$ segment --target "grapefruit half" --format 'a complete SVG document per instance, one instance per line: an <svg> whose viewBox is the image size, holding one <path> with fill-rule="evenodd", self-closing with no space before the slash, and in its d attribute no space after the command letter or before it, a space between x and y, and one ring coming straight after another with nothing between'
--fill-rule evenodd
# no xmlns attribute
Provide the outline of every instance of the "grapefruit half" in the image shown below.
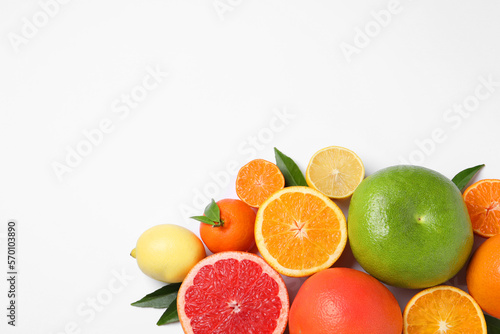
<svg viewBox="0 0 500 334"><path fill-rule="evenodd" d="M177 298L178 315L185 334L225 333L240 334L238 333L282 334L286 328L289 309L289 299L285 284L281 276L260 257L251 253L241 252L220 252L204 259L194 266L188 274L180 287Z"/></svg>

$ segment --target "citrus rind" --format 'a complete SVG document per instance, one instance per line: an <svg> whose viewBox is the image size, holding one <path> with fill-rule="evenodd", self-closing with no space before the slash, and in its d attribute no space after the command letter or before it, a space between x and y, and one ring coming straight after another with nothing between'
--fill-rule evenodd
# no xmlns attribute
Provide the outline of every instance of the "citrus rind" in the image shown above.
<svg viewBox="0 0 500 334"><path fill-rule="evenodd" d="M345 247L347 240L347 230L345 216L337 205L330 199L318 191L309 187L297 186L285 188L276 192L261 205L257 214L255 228L255 237L257 246L262 256L275 270L284 275L292 277L301 277L308 276L332 266L342 253ZM293 193L299 193L317 198L319 202L324 204L323 209L316 212L308 212L314 219L326 212L331 216L335 216L335 221L331 220L326 221L324 226L317 226L319 220L310 220L301 222L294 218L293 224L288 221L271 221L264 218L265 212L269 205L275 201L280 201L281 196ZM271 246L266 242L266 238L263 234L263 229L273 228L277 223L283 230L274 236L279 245L273 246L273 250L270 250ZM323 262L310 265L304 263L311 260L310 257L306 258L302 254L311 254L310 247L317 247L325 259ZM318 233L327 238L333 238L330 249L325 249L324 245L316 244L309 234L314 234L318 235ZM290 268L290 266L286 266L277 258L293 258L303 262L302 268ZM299 233L295 223L300 223L303 227ZM316 228L310 228L312 224L316 224ZM282 242L286 237L288 237L288 242ZM275 253L277 247L279 250L280 254ZM289 235L293 232L293 238ZM294 208L299 210L304 208ZM307 210L315 208L305 208Z"/></svg>
<svg viewBox="0 0 500 334"><path fill-rule="evenodd" d="M330 146L317 151L310 160L306 172L306 181L309 186L319 191L329 198L336 199L344 199L350 197L364 178L365 174L364 166L362 161L356 153L346 148L338 146Z"/></svg>

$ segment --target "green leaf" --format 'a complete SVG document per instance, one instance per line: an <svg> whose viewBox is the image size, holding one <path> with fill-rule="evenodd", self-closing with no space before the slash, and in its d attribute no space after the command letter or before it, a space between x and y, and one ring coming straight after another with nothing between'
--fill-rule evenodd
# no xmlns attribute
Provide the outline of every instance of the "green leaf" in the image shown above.
<svg viewBox="0 0 500 334"><path fill-rule="evenodd" d="M214 200L215 199L212 199L210 204L208 204L204 211L204 216L193 216L189 218L191 218L206 224L211 225L214 227L219 227L224 226L224 222L221 220L220 215L220 209Z"/></svg>
<svg viewBox="0 0 500 334"><path fill-rule="evenodd" d="M485 166L486 165L482 164L477 166L466 169L457 174L452 180L453 183L462 191L464 190L466 186L469 182L476 174L479 170Z"/></svg>
<svg viewBox="0 0 500 334"><path fill-rule="evenodd" d="M191 219L194 219L203 223L211 225L216 225L216 223L212 221L212 220L205 216L192 216Z"/></svg>
<svg viewBox="0 0 500 334"><path fill-rule="evenodd" d="M495 318L487 314L484 314L487 326L487 330L488 334L500 334L500 319Z"/></svg>
<svg viewBox="0 0 500 334"><path fill-rule="evenodd" d="M281 152L275 147L274 149L276 162L278 167L282 173L285 179L286 186L308 186L304 176L297 165L292 159Z"/></svg>
<svg viewBox="0 0 500 334"><path fill-rule="evenodd" d="M157 324L159 326L179 321L177 310L177 305L176 300L175 298L162 315L158 321Z"/></svg>
<svg viewBox="0 0 500 334"><path fill-rule="evenodd" d="M214 222L220 222L220 210L214 199L212 199L210 204L208 204L204 211L204 215Z"/></svg>
<svg viewBox="0 0 500 334"><path fill-rule="evenodd" d="M172 283L174 284L169 284L147 295L140 300L135 302L130 305L138 307L163 308L167 308L171 305L172 301L176 299L178 291L180 287L181 283Z"/></svg>

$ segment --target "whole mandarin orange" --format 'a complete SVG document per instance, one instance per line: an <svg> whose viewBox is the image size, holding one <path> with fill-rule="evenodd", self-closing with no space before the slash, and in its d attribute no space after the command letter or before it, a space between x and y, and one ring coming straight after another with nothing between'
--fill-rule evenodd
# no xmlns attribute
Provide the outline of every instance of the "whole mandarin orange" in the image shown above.
<svg viewBox="0 0 500 334"><path fill-rule="evenodd" d="M216 253L224 251L249 251L255 244L254 233L254 229L256 214L254 210L247 204L240 200L234 199L223 199L216 203L220 210L221 226L214 226L204 223L200 223L200 236L207 247L212 253Z"/></svg>

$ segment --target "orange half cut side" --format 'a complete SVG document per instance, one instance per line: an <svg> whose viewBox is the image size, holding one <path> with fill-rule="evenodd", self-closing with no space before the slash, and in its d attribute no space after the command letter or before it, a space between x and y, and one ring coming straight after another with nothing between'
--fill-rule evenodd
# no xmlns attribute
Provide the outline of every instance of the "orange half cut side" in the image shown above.
<svg viewBox="0 0 500 334"><path fill-rule="evenodd" d="M347 239L347 233L345 216L335 203L318 191L308 187L296 186L283 189L275 193L263 203L257 214L255 229L256 243L260 252L266 261L277 271L287 276L298 277L308 276L329 267L339 258L345 247Z"/></svg>
<svg viewBox="0 0 500 334"><path fill-rule="evenodd" d="M463 333L472 334L486 334L487 332L485 319L480 307L474 299L467 293L455 287L442 285L424 290L415 295L409 302L404 311L404 334L424 334L428 333L445 334Z"/></svg>
<svg viewBox="0 0 500 334"><path fill-rule="evenodd" d="M486 179L476 182L467 188L463 195L471 221L473 229L475 233L484 237L489 237L500 234L500 180L496 179Z"/></svg>

